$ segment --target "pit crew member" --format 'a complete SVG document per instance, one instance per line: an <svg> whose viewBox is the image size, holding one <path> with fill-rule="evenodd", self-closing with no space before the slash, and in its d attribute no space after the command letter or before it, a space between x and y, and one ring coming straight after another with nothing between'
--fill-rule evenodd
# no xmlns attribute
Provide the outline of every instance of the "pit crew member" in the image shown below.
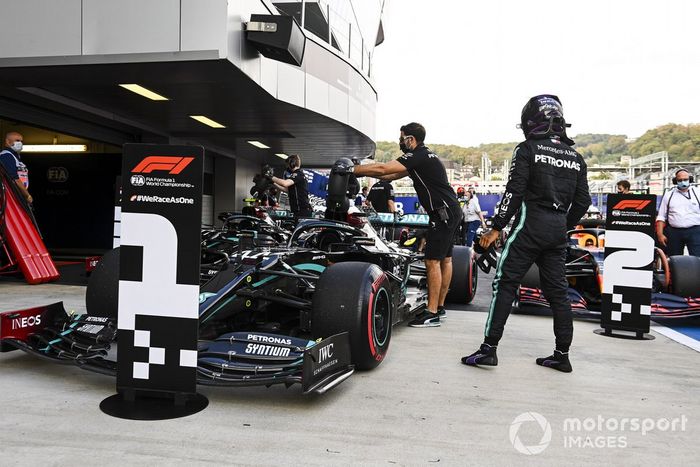
<svg viewBox="0 0 700 467"><path fill-rule="evenodd" d="M384 180L394 180L407 176L412 179L420 204L424 207L430 219L430 226L426 235L425 259L428 288L428 304L426 309L409 322L410 327L435 327L440 325L440 316L445 314L444 304L452 274L452 258L453 240L462 218L462 213L454 191L449 184L445 168L437 155L424 145L426 132L423 126L414 122L401 127L399 144L403 154L394 161L356 166L354 169L357 176L370 176Z"/></svg>

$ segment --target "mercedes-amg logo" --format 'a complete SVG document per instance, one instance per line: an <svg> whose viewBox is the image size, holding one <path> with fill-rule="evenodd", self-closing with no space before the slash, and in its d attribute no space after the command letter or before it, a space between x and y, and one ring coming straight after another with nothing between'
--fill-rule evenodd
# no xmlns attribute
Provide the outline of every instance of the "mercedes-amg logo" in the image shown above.
<svg viewBox="0 0 700 467"><path fill-rule="evenodd" d="M531 455L537 455L544 451L550 444L552 437L552 431L551 426L545 417L538 413L534 412L526 412L517 416L510 425L509 434L510 441L515 449L522 454ZM522 424L533 425L525 422L536 422L542 431L542 435L538 444L527 446L523 444L518 435Z"/></svg>

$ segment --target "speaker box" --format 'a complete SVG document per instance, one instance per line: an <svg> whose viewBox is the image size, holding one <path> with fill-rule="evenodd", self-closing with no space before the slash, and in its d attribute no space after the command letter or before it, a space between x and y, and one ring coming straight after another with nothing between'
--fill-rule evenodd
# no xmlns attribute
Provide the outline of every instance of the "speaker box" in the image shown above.
<svg viewBox="0 0 700 467"><path fill-rule="evenodd" d="M294 18L290 16L252 14L248 29L246 33L247 40L251 42L258 51L265 57L293 65L300 66L303 58L305 46L305 37L301 28ZM276 26L276 30L272 31L273 28L261 28L264 30L254 30L250 27L250 23L274 23Z"/></svg>

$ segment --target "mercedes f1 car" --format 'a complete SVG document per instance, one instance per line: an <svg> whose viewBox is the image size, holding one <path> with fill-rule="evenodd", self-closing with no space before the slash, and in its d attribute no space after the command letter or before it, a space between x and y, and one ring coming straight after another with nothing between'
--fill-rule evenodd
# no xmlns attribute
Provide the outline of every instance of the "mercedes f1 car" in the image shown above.
<svg viewBox="0 0 700 467"><path fill-rule="evenodd" d="M573 230L568 232L569 244L567 248L566 274L569 285L569 297L573 312L579 316L598 317L601 311L605 236L605 229L597 227ZM661 249L655 248L655 254L651 314L651 318L686 318L700 315L700 258L692 256L675 256L667 257ZM533 265L523 279L516 300L516 308L525 308L529 306L549 306L540 288L539 271L537 265Z"/></svg>
<svg viewBox="0 0 700 467"><path fill-rule="evenodd" d="M420 311L425 305L425 292L415 287L426 280L420 277L420 257L380 238L362 213L349 211L347 196L347 161L341 161L334 168L329 186L327 219L302 219L285 243L261 242L255 231L242 228L234 249L220 248L209 242L203 257L215 256L221 259L200 287L198 380L200 384L229 386L287 384L302 383L304 392L324 392L349 376L355 368L366 370L374 368L386 358L392 334L392 326ZM119 256L118 249L106 254L91 276L86 295L87 315L70 317L58 305L1 314L0 335L3 349L18 348L33 354L103 373L114 374L117 366L109 347L116 339ZM474 296L477 284L474 253L467 247L455 247L453 255L454 270L448 301L468 303ZM336 359L321 372L313 370L313 351L332 338L338 352L350 355L350 359Z"/></svg>

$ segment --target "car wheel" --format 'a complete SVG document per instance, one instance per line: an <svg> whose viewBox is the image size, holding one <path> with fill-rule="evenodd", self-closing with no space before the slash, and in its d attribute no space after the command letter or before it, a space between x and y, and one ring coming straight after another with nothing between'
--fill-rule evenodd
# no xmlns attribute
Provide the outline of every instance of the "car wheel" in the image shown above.
<svg viewBox="0 0 700 467"><path fill-rule="evenodd" d="M365 370L373 369L380 364L385 357L390 343L393 306L388 278L377 265L361 262L344 262L332 265L323 272L317 283L312 305L311 328L313 338L324 338L338 333L348 331L353 362L358 369Z"/></svg>
<svg viewBox="0 0 700 467"><path fill-rule="evenodd" d="M476 293L478 278L478 269L476 266L476 257L473 253L471 247L461 246L454 246L452 258L452 277L448 293L446 297L446 302L457 304L467 304L472 301Z"/></svg>
<svg viewBox="0 0 700 467"><path fill-rule="evenodd" d="M700 258L695 256L683 256L678 255L669 257L670 279L670 284L673 294L683 297L700 297L700 264Z"/></svg>
<svg viewBox="0 0 700 467"><path fill-rule="evenodd" d="M92 272L89 279L86 291L86 305L87 313L92 316L113 318L116 322L118 310L119 268L119 247L107 252L101 259Z"/></svg>

